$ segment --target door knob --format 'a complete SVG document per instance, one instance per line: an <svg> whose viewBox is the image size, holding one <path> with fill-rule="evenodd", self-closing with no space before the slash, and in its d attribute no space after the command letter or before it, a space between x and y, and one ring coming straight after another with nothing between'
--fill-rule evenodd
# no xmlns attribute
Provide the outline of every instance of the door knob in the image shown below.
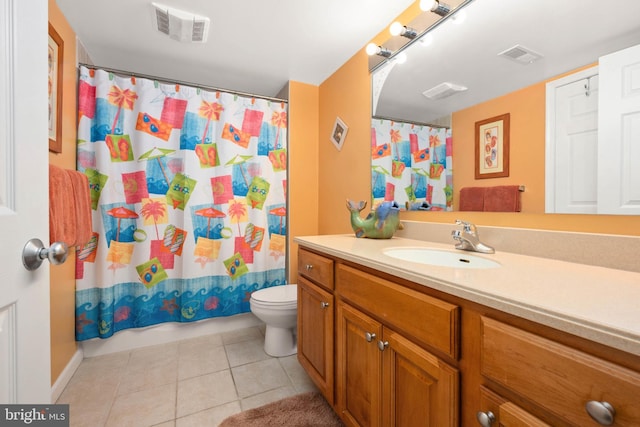
<svg viewBox="0 0 640 427"><path fill-rule="evenodd" d="M44 259L48 259L52 264L57 265L65 262L68 254L68 246L63 242L54 242L49 248L45 248L42 241L39 239L35 238L28 241L23 248L22 257L23 264L26 269L30 271L35 270L40 267Z"/></svg>

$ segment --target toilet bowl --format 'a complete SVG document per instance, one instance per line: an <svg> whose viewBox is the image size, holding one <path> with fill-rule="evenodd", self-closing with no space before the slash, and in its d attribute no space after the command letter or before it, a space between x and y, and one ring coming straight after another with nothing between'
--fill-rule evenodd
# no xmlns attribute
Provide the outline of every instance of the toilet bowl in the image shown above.
<svg viewBox="0 0 640 427"><path fill-rule="evenodd" d="M297 285L293 284L272 287L259 290L252 293L250 300L250 309L252 313L266 324L265 339L264 348L265 352L271 356L278 357L288 356L297 353L296 333L297 319Z"/></svg>

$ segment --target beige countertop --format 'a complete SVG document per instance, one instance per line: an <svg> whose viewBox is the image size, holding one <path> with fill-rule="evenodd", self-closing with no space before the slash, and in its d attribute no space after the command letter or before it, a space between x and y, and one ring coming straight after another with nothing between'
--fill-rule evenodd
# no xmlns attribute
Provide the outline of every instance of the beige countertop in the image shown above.
<svg viewBox="0 0 640 427"><path fill-rule="evenodd" d="M456 250L453 245L395 237L388 239L357 238L353 235L298 236L293 240L300 245L441 291L588 339L640 356L640 273L541 258L497 251L493 254L483 254ZM383 254L384 250L391 248L415 248L419 247L432 248L487 258L502 264L498 268L478 269L441 267L400 260Z"/></svg>

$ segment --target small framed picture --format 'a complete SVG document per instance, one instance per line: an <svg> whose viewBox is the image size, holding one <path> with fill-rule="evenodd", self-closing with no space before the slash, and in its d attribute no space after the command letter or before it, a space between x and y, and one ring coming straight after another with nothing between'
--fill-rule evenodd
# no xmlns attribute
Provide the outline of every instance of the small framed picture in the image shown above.
<svg viewBox="0 0 640 427"><path fill-rule="evenodd" d="M337 116L330 138L331 142L335 145L338 150L341 150L343 144L347 135L348 129L347 125Z"/></svg>
<svg viewBox="0 0 640 427"><path fill-rule="evenodd" d="M475 179L481 179L503 177L509 177L509 148L510 116L508 113L481 121L475 122Z"/></svg>
<svg viewBox="0 0 640 427"><path fill-rule="evenodd" d="M53 26L49 23L48 54L48 105L49 111L48 115L49 141L49 150L58 153L62 153L62 143L61 136L62 132L61 125L62 89L62 69L63 47L63 40L55 30Z"/></svg>

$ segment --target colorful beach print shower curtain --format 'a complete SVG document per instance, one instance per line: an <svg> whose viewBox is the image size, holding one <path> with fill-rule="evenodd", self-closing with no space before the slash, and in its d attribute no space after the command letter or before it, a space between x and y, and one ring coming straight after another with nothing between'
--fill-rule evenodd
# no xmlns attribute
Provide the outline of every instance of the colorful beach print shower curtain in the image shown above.
<svg viewBox="0 0 640 427"><path fill-rule="evenodd" d="M453 196L452 141L450 129L389 120L373 117L372 122L372 200L374 206L384 201L396 201L402 209L413 210L438 210L451 211Z"/></svg>
<svg viewBox="0 0 640 427"><path fill-rule="evenodd" d="M106 338L123 329L143 327L164 322L190 322L212 317L226 316L249 311L250 292L263 288L285 284L287 160L287 103L162 83L150 79L118 76L104 70L81 67L79 80L77 168L89 178L93 218L93 238L77 251L76 278L76 339Z"/></svg>

